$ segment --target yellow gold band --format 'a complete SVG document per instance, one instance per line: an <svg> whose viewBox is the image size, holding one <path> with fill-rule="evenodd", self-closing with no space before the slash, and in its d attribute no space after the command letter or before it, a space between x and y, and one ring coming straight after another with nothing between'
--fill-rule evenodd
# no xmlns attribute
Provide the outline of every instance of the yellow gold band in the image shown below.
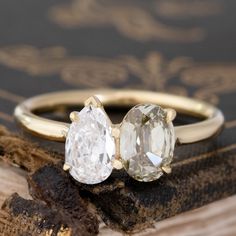
<svg viewBox="0 0 236 236"><path fill-rule="evenodd" d="M148 103L157 104L163 107L176 109L177 113L181 113L206 119L197 123L185 125L175 127L175 131L176 137L179 143L190 143L199 141L210 137L216 133L224 123L224 117L221 111L215 107L205 102L185 97L161 93L133 90L116 90L110 89L108 90L84 90L56 92L42 95L31 98L25 101L16 107L14 114L16 119L23 127L37 135L51 140L60 141L64 141L68 132L69 127L69 123L60 122L51 120L38 116L33 113L36 110L45 110L54 108L57 106L75 106L82 105L87 98L93 95L96 95L106 108L106 105L113 106L130 106L142 103Z"/></svg>

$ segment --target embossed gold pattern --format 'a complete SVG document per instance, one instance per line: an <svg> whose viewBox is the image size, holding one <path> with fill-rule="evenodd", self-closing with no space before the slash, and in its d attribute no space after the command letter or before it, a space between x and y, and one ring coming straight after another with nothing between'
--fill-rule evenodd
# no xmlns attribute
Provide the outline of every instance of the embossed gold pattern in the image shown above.
<svg viewBox="0 0 236 236"><path fill-rule="evenodd" d="M4 120L5 121L10 122L10 123L14 121L14 120L13 116L8 114L4 112L1 112L0 110L0 119Z"/></svg>
<svg viewBox="0 0 236 236"><path fill-rule="evenodd" d="M185 19L191 17L200 18L213 15L220 14L222 11L224 7L223 6L223 2L218 0L214 1L208 0L200 0L196 1L188 0L158 0L160 1L156 1L156 10L158 14L159 15L166 18L177 19L182 18L180 19Z"/></svg>
<svg viewBox="0 0 236 236"><path fill-rule="evenodd" d="M133 1L125 1L119 2L112 0L74 0L69 3L64 5L54 6L49 13L49 17L60 26L68 28L89 27L113 27L123 35L132 39L140 41L159 40L173 42L194 42L202 40L204 38L205 32L203 28L199 27L189 27L191 28L173 26L163 22L157 17L157 13L151 8L155 8L156 1L150 1L150 8L147 8L139 6ZM189 4L184 4L186 11L194 7ZM195 14L199 14L199 12Z"/></svg>
<svg viewBox="0 0 236 236"><path fill-rule="evenodd" d="M9 101L18 103L24 100L25 99L24 97L8 91L3 89L0 89L0 98L5 99Z"/></svg>
<svg viewBox="0 0 236 236"><path fill-rule="evenodd" d="M196 65L183 71L180 76L184 84L189 86L193 86L197 88L195 94L194 92L194 97L209 101L216 104L219 100L219 95L234 92L236 89L236 63L223 64L225 63L219 64L215 64L206 64Z"/></svg>
<svg viewBox="0 0 236 236"><path fill-rule="evenodd" d="M82 86L96 88L101 87L124 86L129 87L128 83L130 79L135 79L136 83L132 83L131 88L139 88L166 91L182 95L188 95L187 87L192 86L195 91L193 96L216 104L219 100L218 95L229 93L236 91L236 63L230 63L226 64L212 63L208 64L202 63L195 63L192 59L185 57L177 57L168 61L162 54L155 52L150 52L144 59L140 59L134 56L125 55L110 59L109 58L87 57L73 57L68 55L66 49L62 47L52 47L40 49L28 45L9 46L0 49L0 63L9 67L23 71L31 75L38 76L47 76L56 74L60 75L61 79L69 84L80 87ZM179 77L183 85L171 85L170 81ZM12 99L20 99L20 97L13 96ZM0 92L0 96L5 94Z"/></svg>
<svg viewBox="0 0 236 236"><path fill-rule="evenodd" d="M233 120L229 121L225 123L225 127L229 129L232 128L236 127L236 120Z"/></svg>
<svg viewBox="0 0 236 236"><path fill-rule="evenodd" d="M168 80L178 75L180 71L189 66L192 65L192 60L185 57L178 57L171 60L167 60L159 52L150 52L144 59L140 59L133 56L122 56L112 59L108 59L92 57L72 57L66 54L66 48L59 47L55 47L40 49L27 45L20 45L18 46L5 47L0 49L0 63L9 67L23 71L31 75L40 76L59 74L64 81L70 84L78 86L95 87L108 87L117 85L122 86L122 83L127 82L132 76L137 80L136 86L132 85L133 88L143 88L161 90L167 89L166 86ZM176 91L180 91L183 95L183 88L181 89L176 88Z"/></svg>

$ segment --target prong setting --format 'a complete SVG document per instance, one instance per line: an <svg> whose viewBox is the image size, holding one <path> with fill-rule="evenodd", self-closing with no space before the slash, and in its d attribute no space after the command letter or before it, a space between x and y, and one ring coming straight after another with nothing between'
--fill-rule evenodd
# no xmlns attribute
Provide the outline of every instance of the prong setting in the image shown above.
<svg viewBox="0 0 236 236"><path fill-rule="evenodd" d="M164 173L169 174L172 172L171 167L168 165L164 166L161 167L161 168Z"/></svg>
<svg viewBox="0 0 236 236"><path fill-rule="evenodd" d="M168 108L163 110L166 112L166 122L169 123L171 122L175 119L176 115L176 111L175 110L171 108Z"/></svg>
<svg viewBox="0 0 236 236"><path fill-rule="evenodd" d="M123 168L123 165L121 161L117 159L115 159L112 163L113 168L119 170Z"/></svg>
<svg viewBox="0 0 236 236"><path fill-rule="evenodd" d="M70 170L71 166L65 163L63 166L63 170L66 171Z"/></svg>
<svg viewBox="0 0 236 236"><path fill-rule="evenodd" d="M72 123L68 132L66 144L66 157L63 169L66 171L70 170L72 177L82 183L91 184L99 183L108 178L114 168L118 170L124 168L130 176L139 181L148 182L158 179L164 173L168 174L171 173L171 168L167 163L171 162L173 155L174 145L173 126L172 121L176 115L175 109L162 109L160 106L151 104L141 104L134 107L130 110L120 124L113 124L104 109L101 102L96 96L91 96L85 102L85 107L79 112L71 112L70 117ZM142 163L136 157L136 153L144 159ZM151 132L151 139L147 141L147 137ZM139 169L140 164L147 168ZM94 146L97 148L89 148ZM152 167L152 171L148 170ZM155 170L156 175L153 174ZM84 175L85 172L89 174Z"/></svg>
<svg viewBox="0 0 236 236"><path fill-rule="evenodd" d="M72 122L77 121L79 121L79 113L74 111L70 113L70 119Z"/></svg>
<svg viewBox="0 0 236 236"><path fill-rule="evenodd" d="M120 136L120 129L118 127L114 126L112 129L112 136L116 139L118 139Z"/></svg>
<svg viewBox="0 0 236 236"><path fill-rule="evenodd" d="M92 96L88 98L84 103L85 106L89 106L92 105L97 108L99 108L103 107L102 103L101 102L97 96Z"/></svg>

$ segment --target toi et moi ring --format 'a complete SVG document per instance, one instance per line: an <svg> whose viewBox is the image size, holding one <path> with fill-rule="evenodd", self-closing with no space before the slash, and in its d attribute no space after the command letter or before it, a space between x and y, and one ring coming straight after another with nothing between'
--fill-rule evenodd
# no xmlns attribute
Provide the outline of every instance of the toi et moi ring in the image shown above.
<svg viewBox="0 0 236 236"><path fill-rule="evenodd" d="M25 101L17 106L14 114L18 122L29 131L38 136L52 140L59 141L66 141L65 146L65 159L64 170L68 170L73 178L82 183L89 184L96 184L102 182L111 175L113 168L118 169L124 168L131 177L139 181L148 182L156 180L165 173L171 173L171 164L173 157L175 144L193 143L211 137L220 129L224 122L224 117L221 111L215 107L205 102L185 97L161 93L133 90L97 90L69 91L57 92L36 96ZM79 112L75 111L70 114L71 124L47 119L33 113L37 111L46 111L58 107L78 106L84 103L84 108ZM102 106L134 106L128 112L120 124L113 124ZM176 116L176 112L198 117L205 119L197 123L178 126L174 127L172 122Z"/></svg>

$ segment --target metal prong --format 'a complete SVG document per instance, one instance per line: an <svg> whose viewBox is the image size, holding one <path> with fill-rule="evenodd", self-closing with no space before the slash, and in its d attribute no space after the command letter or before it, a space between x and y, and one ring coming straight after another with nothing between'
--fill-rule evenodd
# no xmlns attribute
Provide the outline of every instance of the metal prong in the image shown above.
<svg viewBox="0 0 236 236"><path fill-rule="evenodd" d="M123 167L122 162L119 160L115 159L112 163L113 168L117 169L118 170L122 169Z"/></svg>
<svg viewBox="0 0 236 236"><path fill-rule="evenodd" d="M175 119L176 115L176 111L175 110L171 108L166 108L168 109L164 109L166 113L166 121L167 123L171 122Z"/></svg>
<svg viewBox="0 0 236 236"><path fill-rule="evenodd" d="M78 112L73 111L73 112L70 113L70 119L73 123L73 121L78 121L79 119L79 117Z"/></svg>
<svg viewBox="0 0 236 236"><path fill-rule="evenodd" d="M65 139L67 138L68 130L62 130L62 134Z"/></svg>
<svg viewBox="0 0 236 236"><path fill-rule="evenodd" d="M68 171L71 167L71 166L65 163L63 166L63 170L66 171Z"/></svg>
<svg viewBox="0 0 236 236"><path fill-rule="evenodd" d="M163 171L164 172L167 174L170 174L171 172L172 171L170 166L162 166L161 168Z"/></svg>
<svg viewBox="0 0 236 236"><path fill-rule="evenodd" d="M120 129L117 127L113 127L112 130L112 136L116 139L120 137Z"/></svg>
<svg viewBox="0 0 236 236"><path fill-rule="evenodd" d="M98 98L97 96L92 96L88 98L84 103L85 106L93 105L95 107L102 107L103 106L101 102Z"/></svg>

